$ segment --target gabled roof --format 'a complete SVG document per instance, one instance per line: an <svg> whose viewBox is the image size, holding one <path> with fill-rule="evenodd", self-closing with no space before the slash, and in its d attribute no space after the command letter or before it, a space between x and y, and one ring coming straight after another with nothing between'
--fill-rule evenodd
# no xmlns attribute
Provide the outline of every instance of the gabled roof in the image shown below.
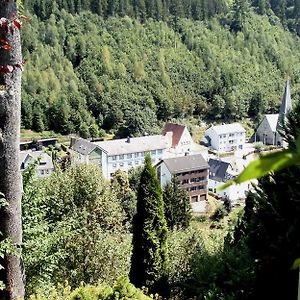
<svg viewBox="0 0 300 300"><path fill-rule="evenodd" d="M87 155L94 150L94 149L98 147L95 144L83 139L80 139L76 141L72 147L72 151L73 150L83 155Z"/></svg>
<svg viewBox="0 0 300 300"><path fill-rule="evenodd" d="M238 132L246 132L246 131L242 125L238 123L233 123L229 124L226 124L222 125L212 126L210 129L215 131L218 135L223 134L233 133Z"/></svg>
<svg viewBox="0 0 300 300"><path fill-rule="evenodd" d="M229 179L228 176L229 169L230 165L230 163L219 160L213 159L209 159L208 164L210 169L209 172L209 178L216 181L225 182Z"/></svg>
<svg viewBox="0 0 300 300"><path fill-rule="evenodd" d="M173 174L175 174L181 172L197 170L202 169L208 169L209 167L208 163L206 162L201 154L196 154L198 155L189 155L180 157L164 159L163 161L166 165L169 171Z"/></svg>
<svg viewBox="0 0 300 300"><path fill-rule="evenodd" d="M272 131L272 132L276 132L276 129L278 121L279 114L266 114L265 117L266 118L269 125Z"/></svg>
<svg viewBox="0 0 300 300"><path fill-rule="evenodd" d="M162 134L165 135L169 132L172 132L172 148L175 148L178 144L186 127L186 126L173 123L166 123L163 129Z"/></svg>
<svg viewBox="0 0 300 300"><path fill-rule="evenodd" d="M152 135L150 136L136 137L130 138L111 140L96 142L92 143L96 146L102 149L107 152L109 156L126 154L130 153L145 152L162 149L161 150L169 148L170 144L168 138L162 135Z"/></svg>
<svg viewBox="0 0 300 300"><path fill-rule="evenodd" d="M22 164L26 162L26 160L29 160L29 163L36 161L38 158L39 160L39 164L37 167L37 169L53 169L54 167L52 159L48 154L42 151L21 151L20 154L20 164L22 169Z"/></svg>

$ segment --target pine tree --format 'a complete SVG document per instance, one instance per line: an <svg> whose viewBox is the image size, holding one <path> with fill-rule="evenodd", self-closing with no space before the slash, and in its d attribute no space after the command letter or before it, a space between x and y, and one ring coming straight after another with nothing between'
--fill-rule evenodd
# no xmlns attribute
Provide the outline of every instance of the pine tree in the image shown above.
<svg viewBox="0 0 300 300"><path fill-rule="evenodd" d="M168 270L167 235L168 231L164 214L164 208L161 189L154 169L151 164L151 159L148 153L145 159L145 165L141 176L137 200L137 213L134 218L133 223L133 248L130 275L131 282L138 287L146 286L153 293L158 293L163 296L168 295L168 286L167 282Z"/></svg>
<svg viewBox="0 0 300 300"><path fill-rule="evenodd" d="M246 16L249 9L249 4L247 0L234 0L233 5L233 13L231 26L231 30L237 32L242 30L244 26Z"/></svg>
<svg viewBox="0 0 300 300"><path fill-rule="evenodd" d="M170 183L167 184L164 188L163 195L165 211L165 216L169 230L179 229L188 227L190 222L191 216L191 207L188 194L180 187L180 183L176 177L173 177Z"/></svg>

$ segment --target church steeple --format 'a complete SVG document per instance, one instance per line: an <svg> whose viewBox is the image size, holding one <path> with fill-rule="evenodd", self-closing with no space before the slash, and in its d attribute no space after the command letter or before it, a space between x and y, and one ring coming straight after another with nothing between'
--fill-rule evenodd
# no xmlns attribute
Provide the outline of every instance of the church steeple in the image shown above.
<svg viewBox="0 0 300 300"><path fill-rule="evenodd" d="M289 111L292 107L292 103L291 96L289 80L287 80L286 83L284 92L281 105L280 107L278 120L276 129L279 130L282 128L282 123L284 122Z"/></svg>

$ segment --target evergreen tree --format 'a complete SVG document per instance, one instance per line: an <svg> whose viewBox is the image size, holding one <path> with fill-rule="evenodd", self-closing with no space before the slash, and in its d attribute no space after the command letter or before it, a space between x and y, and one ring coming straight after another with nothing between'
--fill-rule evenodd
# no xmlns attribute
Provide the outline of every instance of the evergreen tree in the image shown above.
<svg viewBox="0 0 300 300"><path fill-rule="evenodd" d="M247 0L234 0L233 5L233 14L231 26L231 30L237 32L242 30L244 26L245 20L247 13L249 10L249 4Z"/></svg>
<svg viewBox="0 0 300 300"><path fill-rule="evenodd" d="M151 292L158 293L163 296L168 295L168 285L167 281L168 273L167 232L168 233L166 222L164 215L164 208L161 189L156 175L155 170L151 164L151 159L148 153L145 159L145 165L141 177L137 200L137 213L134 218L133 223L133 248L130 275L131 282L138 287L146 286Z"/></svg>
<svg viewBox="0 0 300 300"><path fill-rule="evenodd" d="M235 234L236 240L245 239L255 263L257 280L253 290L255 291L252 299L296 299L297 293L297 289L298 271L292 271L291 267L295 259L299 258L300 248L300 221L299 217L300 213L300 170L299 166L294 166L265 177L260 180L256 192L250 193L247 198L244 217ZM300 103L298 103L294 110L288 116L285 128L285 136L289 144L289 148L295 149L295 140L300 131Z"/></svg>
<svg viewBox="0 0 300 300"><path fill-rule="evenodd" d="M171 181L164 188L163 195L165 211L165 216L169 230L184 228L188 228L191 217L191 207L188 194L180 187L180 183L176 177L173 177Z"/></svg>

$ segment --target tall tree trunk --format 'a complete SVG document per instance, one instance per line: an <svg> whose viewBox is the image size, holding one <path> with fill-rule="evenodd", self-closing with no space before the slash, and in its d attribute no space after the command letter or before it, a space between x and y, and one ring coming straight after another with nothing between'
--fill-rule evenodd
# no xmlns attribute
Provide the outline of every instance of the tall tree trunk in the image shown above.
<svg viewBox="0 0 300 300"><path fill-rule="evenodd" d="M0 0L0 72L0 191L8 202L8 206L0 209L0 230L3 235L0 239L9 238L19 249L22 241L21 206L21 200L22 188L19 159L20 119L21 83L21 71L22 59L19 26L20 24L17 19L17 7L16 0ZM3 280L6 285L6 290L0 292L0 299L11 300L20 299L24 297L24 293L23 272L20 257L12 254L6 256L1 262L5 269L0 271L0 280Z"/></svg>

